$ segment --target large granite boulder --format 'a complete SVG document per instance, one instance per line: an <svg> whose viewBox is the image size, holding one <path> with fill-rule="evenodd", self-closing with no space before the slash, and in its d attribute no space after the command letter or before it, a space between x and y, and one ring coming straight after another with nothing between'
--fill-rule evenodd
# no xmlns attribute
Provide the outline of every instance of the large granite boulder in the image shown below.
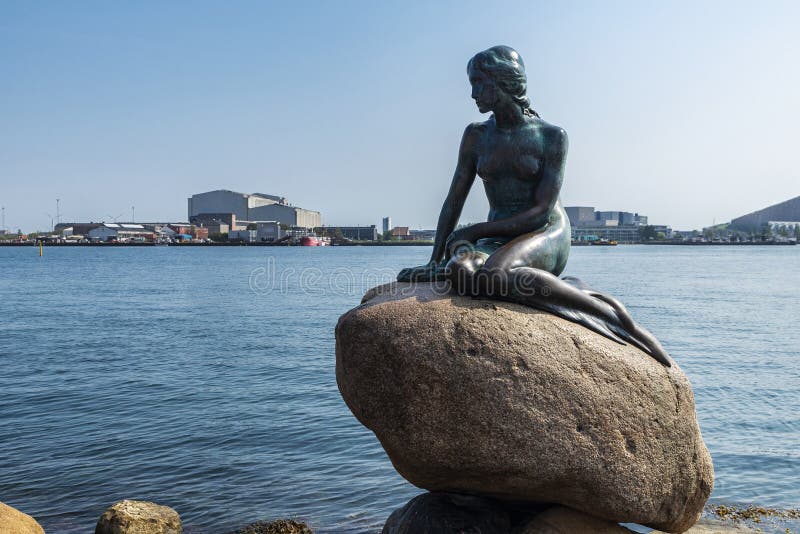
<svg viewBox="0 0 800 534"><path fill-rule="evenodd" d="M7 534L44 534L43 528L39 525L37 521L30 516L12 507L0 502L0 533Z"/></svg>
<svg viewBox="0 0 800 534"><path fill-rule="evenodd" d="M146 501L124 500L114 504L105 511L96 524L95 534L182 534L182 525L179 515L173 508Z"/></svg>
<svg viewBox="0 0 800 534"><path fill-rule="evenodd" d="M640 523L671 532L684 532L697 520L713 486L713 467L698 427L691 386L677 364L667 368L634 347L620 345L566 320L519 305L440 294L429 284L394 284L370 290L360 306L341 316L336 331L337 380L341 394L355 416L377 436L398 472L416 486L434 491L474 494L508 500L558 503L615 522Z"/></svg>

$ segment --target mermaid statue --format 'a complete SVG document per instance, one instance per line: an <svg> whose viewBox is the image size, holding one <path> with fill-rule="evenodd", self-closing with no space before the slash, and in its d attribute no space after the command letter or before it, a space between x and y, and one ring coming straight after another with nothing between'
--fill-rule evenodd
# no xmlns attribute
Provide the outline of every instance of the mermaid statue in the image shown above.
<svg viewBox="0 0 800 534"><path fill-rule="evenodd" d="M435 242L430 261L424 265L403 269L396 278L402 282L445 281L457 294L513 302L546 311L584 326L619 343L630 343L668 367L671 360L656 338L633 320L626 308L615 298L595 290L573 277L559 278L567 263L571 239L570 224L559 197L563 179L568 143L566 132L561 128L547 123L530 107L524 63L518 52L508 46L496 46L477 54L468 62L467 69L474 99L481 113L493 112L487 121L468 125L461 140L455 173L439 217ZM490 208L487 222L456 228L464 204L476 176L482 179Z"/></svg>

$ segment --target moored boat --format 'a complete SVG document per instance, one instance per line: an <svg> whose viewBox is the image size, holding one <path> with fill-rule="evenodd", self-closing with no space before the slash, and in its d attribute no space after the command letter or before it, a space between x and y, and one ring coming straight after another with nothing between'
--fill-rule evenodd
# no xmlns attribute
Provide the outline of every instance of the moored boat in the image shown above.
<svg viewBox="0 0 800 534"><path fill-rule="evenodd" d="M327 246L330 244L326 240L326 238L310 235L312 236L305 236L301 238L300 243L301 246Z"/></svg>

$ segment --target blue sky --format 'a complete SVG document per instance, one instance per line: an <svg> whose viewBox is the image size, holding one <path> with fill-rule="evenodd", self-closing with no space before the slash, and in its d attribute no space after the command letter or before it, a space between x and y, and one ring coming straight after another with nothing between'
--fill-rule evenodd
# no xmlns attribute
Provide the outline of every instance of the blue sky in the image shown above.
<svg viewBox="0 0 800 534"><path fill-rule="evenodd" d="M398 226L433 227L452 175L460 136L467 123L483 119L471 101L465 62L476 52L499 43L514 46L526 60L532 104L545 120L566 128L571 140L562 198L565 204L634 211L649 215L651 222L685 230L712 224L799 194L800 84L800 2L438 2L434 5L420 2L56 2L0 1L0 199L9 229L47 229L60 197L62 220L127 220L134 205L137 220L186 220L186 198L193 193L219 188L284 195L297 205L322 211L325 224L378 224L388 214ZM478 180L461 220L468 222L484 220L488 207Z"/></svg>

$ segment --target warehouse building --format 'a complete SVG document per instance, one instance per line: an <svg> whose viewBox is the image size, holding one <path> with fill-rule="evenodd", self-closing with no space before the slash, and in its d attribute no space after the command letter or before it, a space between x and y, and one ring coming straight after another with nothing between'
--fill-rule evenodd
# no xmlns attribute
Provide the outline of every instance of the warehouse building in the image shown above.
<svg viewBox="0 0 800 534"><path fill-rule="evenodd" d="M290 226L301 226L307 228L321 226L321 215L318 211L308 210L290 205L285 197L258 193L248 194L225 190L218 190L194 195L188 199L188 214L190 220L197 220L198 216L206 214L234 214L237 221L273 221Z"/></svg>
<svg viewBox="0 0 800 534"><path fill-rule="evenodd" d="M592 241L598 239L628 243L639 242L641 238L641 231L643 227L648 226L648 217L634 212L616 211L598 211L594 207L582 206L566 206L565 210L570 221L572 241ZM654 231L661 233L667 238L671 238L672 234L671 228L661 225L653 227Z"/></svg>
<svg viewBox="0 0 800 534"><path fill-rule="evenodd" d="M88 237L93 240L105 241L112 240L116 240L120 241L151 240L155 237L153 231L147 229L142 225L138 224L118 223L104 223L88 231Z"/></svg>
<svg viewBox="0 0 800 534"><path fill-rule="evenodd" d="M748 231L757 231L764 225L779 221L784 221L793 222L800 221L800 196L788 200L745 215L734 219L730 223L729 228L733 230Z"/></svg>
<svg viewBox="0 0 800 534"><path fill-rule="evenodd" d="M623 226L645 226L649 223L647 216L640 215L636 213L621 211L596 211L594 207L578 206L567 206L565 210L573 227L594 227Z"/></svg>
<svg viewBox="0 0 800 534"><path fill-rule="evenodd" d="M367 226L346 226L324 227L315 230L322 235L335 236L340 233L342 238L359 241L374 241L378 239L378 232L375 225L371 225Z"/></svg>

